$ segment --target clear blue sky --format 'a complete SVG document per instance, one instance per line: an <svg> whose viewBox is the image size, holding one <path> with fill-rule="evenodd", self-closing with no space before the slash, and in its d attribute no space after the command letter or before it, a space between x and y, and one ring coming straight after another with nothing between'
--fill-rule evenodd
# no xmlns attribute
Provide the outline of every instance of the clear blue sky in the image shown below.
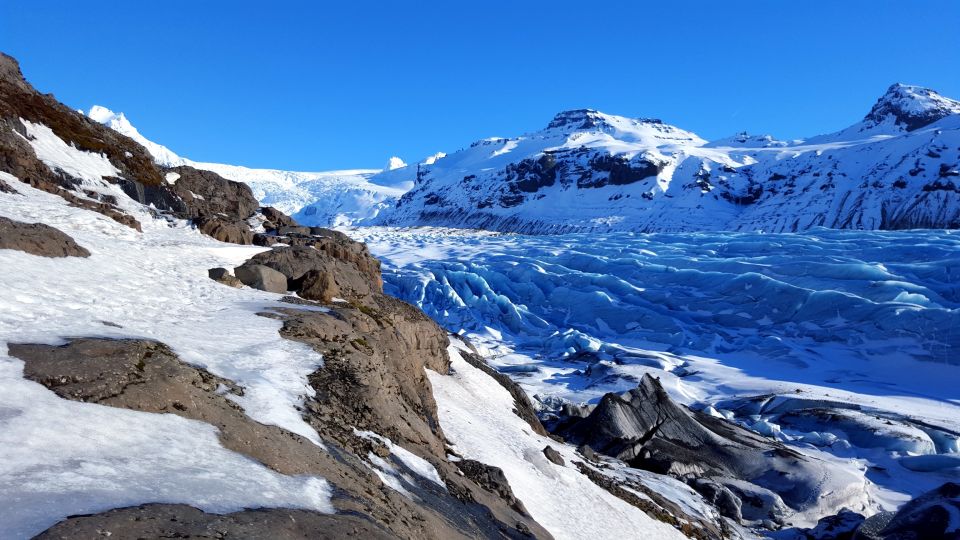
<svg viewBox="0 0 960 540"><path fill-rule="evenodd" d="M559 110L588 107L626 116L657 117L711 139L745 130L792 139L839 129L861 118L891 82L927 85L949 96L960 98L960 1L781 1L545 2L501 1L396 2L138 1L2 0L0 4L0 49L18 58L27 77L41 90L78 109L100 104L124 113L148 137L194 159L267 167L308 170L383 166L391 154L413 161L440 150L450 152L486 136L510 136L541 128Z"/></svg>

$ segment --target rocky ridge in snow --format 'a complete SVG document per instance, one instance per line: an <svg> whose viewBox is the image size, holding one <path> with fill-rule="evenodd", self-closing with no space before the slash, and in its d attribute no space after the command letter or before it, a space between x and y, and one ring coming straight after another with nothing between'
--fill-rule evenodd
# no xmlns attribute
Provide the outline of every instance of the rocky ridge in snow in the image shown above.
<svg viewBox="0 0 960 540"><path fill-rule="evenodd" d="M335 226L352 224L375 217L384 208L392 207L396 199L412 187L416 166L410 167L399 158L393 156L385 169L364 169L318 172L302 172L271 169L258 169L226 164L198 162L180 156L168 148L144 137L130 122L123 113L115 113L102 106L94 106L86 113L89 118L101 123L141 144L159 165L168 167L187 166L215 172L228 179L244 183L250 186L255 196L262 204L292 215L302 224L314 226Z"/></svg>

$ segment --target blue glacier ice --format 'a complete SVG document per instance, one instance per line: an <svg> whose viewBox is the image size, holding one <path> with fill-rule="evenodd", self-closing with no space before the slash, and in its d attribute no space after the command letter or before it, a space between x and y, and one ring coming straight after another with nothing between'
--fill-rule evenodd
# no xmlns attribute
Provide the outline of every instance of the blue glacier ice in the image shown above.
<svg viewBox="0 0 960 540"><path fill-rule="evenodd" d="M635 387L644 373L656 375L674 399L822 457L824 453L865 480L868 501L888 510L923 492L960 477L960 274L960 231L842 231L822 229L792 234L734 233L595 233L531 236L435 228L356 228L349 231L384 261L385 291L419 306L448 330L466 336L485 352L490 363L519 382L548 418L565 403L596 403L606 392L623 392Z"/></svg>

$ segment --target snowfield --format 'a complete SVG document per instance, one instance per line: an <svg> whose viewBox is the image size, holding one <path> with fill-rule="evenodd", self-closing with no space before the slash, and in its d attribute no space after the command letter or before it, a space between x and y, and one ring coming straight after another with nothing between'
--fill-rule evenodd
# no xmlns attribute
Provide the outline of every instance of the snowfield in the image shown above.
<svg viewBox="0 0 960 540"><path fill-rule="evenodd" d="M866 499L849 501L868 512L895 507L911 497L960 476L960 399L956 385L960 371L960 234L950 231L869 232L818 230L800 234L717 233L636 234L628 233L529 236L442 229L353 228L345 230L384 261L385 290L417 305L451 331L464 334L489 355L494 365L520 383L548 415L563 403L595 403L603 394L631 389L647 371L658 376L674 399L791 444L811 455L836 461L867 480ZM806 405L828 406L845 416L834 423L802 422L789 413Z"/></svg>
<svg viewBox="0 0 960 540"><path fill-rule="evenodd" d="M544 447L551 446L561 452L566 461L582 460L570 447L531 432L529 424L510 412L514 406L513 397L493 379L468 363L460 355L456 341L448 348L451 358L451 375L447 376L428 371L444 432L462 456L499 467L503 470L513 491L534 518L558 539L635 538L685 538L683 534L667 524L656 521L627 503L600 488L573 467L556 467L543 454Z"/></svg>
<svg viewBox="0 0 960 540"><path fill-rule="evenodd" d="M305 345L279 337L280 322L255 314L278 306L278 295L223 286L207 277L207 268L236 266L262 249L218 243L185 224L153 219L144 208L130 210L143 226L143 234L97 213L69 206L62 198L30 188L9 175L0 174L19 194L0 193L0 215L25 222L43 222L64 231L92 253L89 258L44 258L13 250L0 250L0 267L17 270L0 273L0 450L0 520L5 538L29 538L69 515L88 513L148 502L186 503L211 512L229 512L251 507L298 507L332 513L328 483L323 478L282 476L247 457L221 447L214 426L171 415L151 414L60 399L41 385L22 378L23 361L8 356L6 343L60 343L71 337L143 338L165 342L185 361L245 386L244 397L230 395L258 422L280 426L321 444L315 431L303 421L297 408L312 391L305 377L322 364L322 358ZM60 148L36 129L37 145ZM74 155L73 163L95 160L90 156ZM100 181L102 190L118 189ZM65 145L68 153L80 151Z"/></svg>

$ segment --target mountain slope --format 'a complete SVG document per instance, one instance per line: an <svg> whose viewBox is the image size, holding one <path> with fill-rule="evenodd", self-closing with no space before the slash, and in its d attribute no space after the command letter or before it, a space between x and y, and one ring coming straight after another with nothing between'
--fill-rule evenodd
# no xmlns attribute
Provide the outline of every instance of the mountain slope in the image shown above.
<svg viewBox="0 0 960 540"><path fill-rule="evenodd" d="M248 184L261 204L274 207L292 216L305 225L327 226L351 224L374 217L384 208L391 207L396 199L411 187L415 168L408 167L398 158L391 158L387 169L366 169L318 172L303 172L268 169L258 169L226 164L198 162L180 156L168 148L147 139L132 125L123 113L115 113L102 106L94 106L87 112L87 116L140 143L158 164L169 167L184 165L215 172L228 179Z"/></svg>
<svg viewBox="0 0 960 540"><path fill-rule="evenodd" d="M373 222L388 225L436 225L536 233L622 230L652 232L711 230L751 230L785 232L820 227L864 229L960 228L960 188L957 183L960 142L960 103L917 86L893 85L862 121L837 133L789 142L743 134L709 144L695 134L656 120L622 118L587 109L559 113L545 129L516 138L482 140L431 165L422 166L414 188L400 199L394 209L381 213Z"/></svg>

